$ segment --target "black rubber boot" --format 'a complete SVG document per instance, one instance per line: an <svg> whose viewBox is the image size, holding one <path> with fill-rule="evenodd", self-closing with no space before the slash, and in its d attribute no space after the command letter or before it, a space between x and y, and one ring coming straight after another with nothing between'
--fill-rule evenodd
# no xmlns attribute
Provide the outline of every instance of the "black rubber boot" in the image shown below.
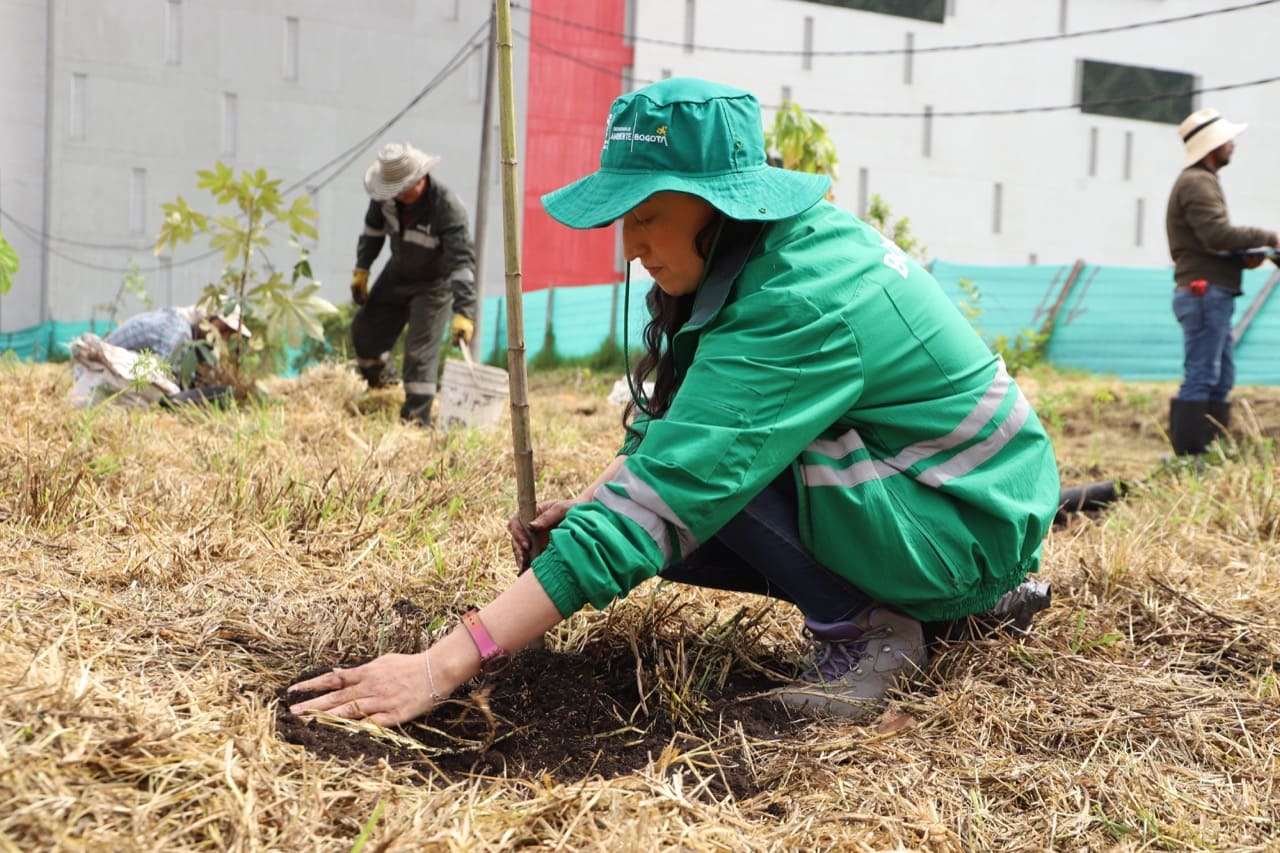
<svg viewBox="0 0 1280 853"><path fill-rule="evenodd" d="M1214 402L1210 401L1208 405L1207 414L1209 426L1209 443L1227 433L1230 423L1231 413L1231 403L1227 401Z"/></svg>
<svg viewBox="0 0 1280 853"><path fill-rule="evenodd" d="M408 394L400 412L401 421L429 428L432 424L431 410L434 397L433 395L426 395Z"/></svg>
<svg viewBox="0 0 1280 853"><path fill-rule="evenodd" d="M1169 437L1174 453L1179 456L1202 454L1214 436L1213 428L1206 416L1211 404L1206 401L1187 401L1174 398L1170 404L1170 422Z"/></svg>

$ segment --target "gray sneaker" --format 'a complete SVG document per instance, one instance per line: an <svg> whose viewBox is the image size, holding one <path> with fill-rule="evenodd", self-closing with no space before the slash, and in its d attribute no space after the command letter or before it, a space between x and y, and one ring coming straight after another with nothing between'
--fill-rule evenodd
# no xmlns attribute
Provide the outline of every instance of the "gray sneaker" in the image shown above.
<svg viewBox="0 0 1280 853"><path fill-rule="evenodd" d="M806 627L814 643L814 648L798 681L776 690L777 699L791 708L857 718L874 717L884 709L887 691L900 679L912 677L925 665L927 654L921 624L910 617L879 606L866 614L867 628L860 627L856 622L822 623L806 618Z"/></svg>

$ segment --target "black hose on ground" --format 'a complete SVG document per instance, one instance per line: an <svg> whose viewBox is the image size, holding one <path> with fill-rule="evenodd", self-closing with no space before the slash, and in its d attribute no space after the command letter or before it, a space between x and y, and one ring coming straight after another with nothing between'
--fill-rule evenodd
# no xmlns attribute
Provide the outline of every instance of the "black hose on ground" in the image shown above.
<svg viewBox="0 0 1280 853"><path fill-rule="evenodd" d="M1105 508L1125 494L1124 484L1115 480L1106 480L1083 485L1064 488L1060 491L1060 498L1055 523L1066 523L1066 513L1093 511Z"/></svg>

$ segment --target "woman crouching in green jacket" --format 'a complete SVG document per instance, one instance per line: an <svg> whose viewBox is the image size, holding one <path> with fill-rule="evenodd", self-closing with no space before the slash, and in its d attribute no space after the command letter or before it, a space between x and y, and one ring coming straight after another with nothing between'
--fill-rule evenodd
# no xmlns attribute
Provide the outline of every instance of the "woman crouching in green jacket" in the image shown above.
<svg viewBox="0 0 1280 853"><path fill-rule="evenodd" d="M919 669L926 661L925 623L943 623L1002 608L1039 564L1041 543L1057 508L1060 484L1050 442L1021 390L928 273L873 228L824 200L830 179L767 165L758 101L746 91L691 78L672 78L620 97L611 109L598 171L542 198L548 213L571 228L596 228L621 219L624 252L654 279L646 356L636 368L635 389L652 377L653 391L631 403L625 445L595 483L574 499L543 503L530 527L509 523L517 559L524 563L545 536L546 545L508 589L423 654L394 654L297 684L292 690L330 692L294 706L388 725L418 717L479 672L490 670L588 603L600 609L654 575L690 584L766 594L795 603L815 646L808 667L777 696L789 706L863 718L878 711L894 681Z"/></svg>

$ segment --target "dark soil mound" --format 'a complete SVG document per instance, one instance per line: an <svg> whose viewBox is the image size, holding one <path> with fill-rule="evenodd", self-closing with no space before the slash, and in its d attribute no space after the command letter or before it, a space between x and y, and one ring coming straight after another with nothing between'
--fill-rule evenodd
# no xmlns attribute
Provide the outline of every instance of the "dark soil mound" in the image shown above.
<svg viewBox="0 0 1280 853"><path fill-rule="evenodd" d="M741 757L743 737L765 741L796 732L797 723L780 704L757 694L773 685L761 676L745 675L730 680L723 690L699 695L703 706L684 723L663 710L657 691L641 702L635 660L629 651L612 656L525 650L501 673L465 687L426 718L395 730L409 740L407 744L289 714L287 707L308 695L278 693L277 733L283 740L303 746L320 757L357 762L386 761L394 765L411 765L428 781L450 782L468 775L533 778L545 775L561 783L593 776L612 778L640 770L671 745L683 753L699 750L701 766L718 765L711 787L716 793L748 798L760 789ZM294 682L325 670L301 674Z"/></svg>

